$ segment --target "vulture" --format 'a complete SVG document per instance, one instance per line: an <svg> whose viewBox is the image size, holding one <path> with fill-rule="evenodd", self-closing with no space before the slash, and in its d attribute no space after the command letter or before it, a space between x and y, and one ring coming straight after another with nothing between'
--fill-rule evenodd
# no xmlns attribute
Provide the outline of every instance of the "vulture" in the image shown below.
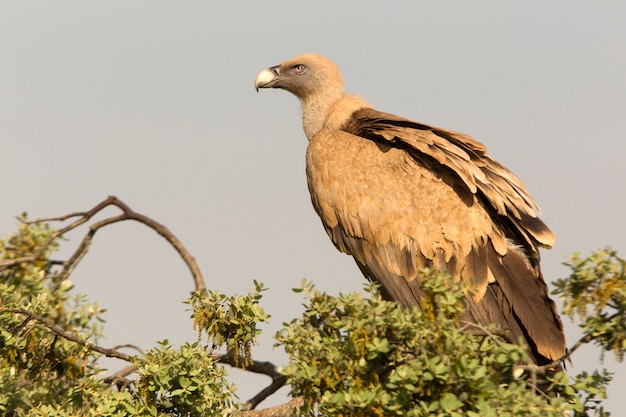
<svg viewBox="0 0 626 417"><path fill-rule="evenodd" d="M488 155L484 145L466 134L427 125L376 110L359 96L345 93L342 76L338 68L331 60L316 54L304 54L262 71L255 78L255 88L279 88L294 94L301 102L303 128L308 140L306 155L306 176L313 205L328 235L338 250L352 256L367 279L380 283L383 297L409 308L421 306L420 268L446 270L454 279L466 281L471 290L464 299L465 309L462 320L486 326L498 325L511 343L525 343L532 360L540 366L562 359L566 351L563 326L540 269L539 247L550 248L555 242L555 234L538 218L539 208L522 183L513 173Z"/></svg>

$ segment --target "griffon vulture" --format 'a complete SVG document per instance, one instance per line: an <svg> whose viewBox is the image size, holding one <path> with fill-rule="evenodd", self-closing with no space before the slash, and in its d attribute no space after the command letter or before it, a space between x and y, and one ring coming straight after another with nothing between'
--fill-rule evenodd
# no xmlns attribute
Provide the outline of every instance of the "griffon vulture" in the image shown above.
<svg viewBox="0 0 626 417"><path fill-rule="evenodd" d="M407 307L419 306L421 299L418 269L424 267L446 270L454 277L471 284L473 295L465 298L466 312L462 319L483 325L499 325L513 344L525 339L532 357L537 364L547 364L562 357L566 350L563 327L540 270L538 246L548 248L556 241L553 233L538 217L539 208L516 176L487 154L485 145L464 134L426 125L376 110L359 97L345 93L341 74L337 66L327 58L314 54L304 54L258 73L254 88L281 88L294 94L301 102L303 126L309 142L306 154L306 175L313 205L336 249L353 256L365 277L381 284L383 296Z"/></svg>

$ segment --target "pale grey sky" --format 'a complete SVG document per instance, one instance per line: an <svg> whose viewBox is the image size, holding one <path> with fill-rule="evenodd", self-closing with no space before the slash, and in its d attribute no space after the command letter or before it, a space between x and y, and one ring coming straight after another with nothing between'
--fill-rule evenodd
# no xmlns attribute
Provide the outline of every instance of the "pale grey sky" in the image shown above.
<svg viewBox="0 0 626 417"><path fill-rule="evenodd" d="M342 69L348 90L362 95L379 110L467 133L489 146L490 154L520 176L543 209L543 218L557 235L557 246L543 253L544 275L551 281L568 273L561 264L569 254L610 245L626 257L626 195L623 184L626 174L626 3L569 1L509 3L496 1L300 2L109 1L105 2L0 0L0 162L5 176L0 207L0 235L15 230L14 216L27 210L33 218L89 209L108 195L116 195L137 210L168 226L196 257L209 286L229 294L247 292L255 278L269 286L263 305L272 318L255 353L258 359L283 363L286 357L272 348L274 331L301 312L301 297L290 292L305 277L327 292L361 290L364 280L351 259L335 251L311 206L304 176L304 139L297 100L283 91L253 91L256 72L299 53L316 52L332 58ZM137 224L118 224L96 236L92 249L74 275L76 289L108 308L105 345L133 342L146 348L162 338L177 343L196 338L183 302L193 283L181 259L159 236ZM610 391L615 398L626 390L626 365L607 360L607 366L618 373ZM236 378L244 401L267 382L264 378ZM596 352L588 350L574 356L574 371L597 366ZM80 236L73 233L62 254L68 254ZM618 397L606 403L617 416L620 409ZM567 326L570 346L576 339L573 326Z"/></svg>

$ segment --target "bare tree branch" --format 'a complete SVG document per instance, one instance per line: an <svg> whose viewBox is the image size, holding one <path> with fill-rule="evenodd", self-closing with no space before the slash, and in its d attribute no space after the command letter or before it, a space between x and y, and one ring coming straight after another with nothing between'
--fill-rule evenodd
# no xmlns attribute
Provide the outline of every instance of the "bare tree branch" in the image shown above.
<svg viewBox="0 0 626 417"><path fill-rule="evenodd" d="M92 224L89 230L72 256L64 264L64 268L60 275L63 278L69 276L76 266L82 259L88 250L94 235L101 228L117 222L128 220L134 220L147 226L163 237L171 244L188 266L194 279L195 290L200 291L206 287L200 270L195 260L178 239L168 228L149 217L133 211L129 206L114 196L110 196L86 212L75 212L61 216L24 221L27 224L56 221L62 222L74 218L78 218L71 223L53 233L36 252L28 256L14 259L6 259L0 260L0 271L13 265L24 262L32 262L39 258L55 239L89 221L97 214L109 206L114 206L123 211L121 215L106 218Z"/></svg>
<svg viewBox="0 0 626 417"><path fill-rule="evenodd" d="M140 354L142 355L145 354L145 351L141 348L140 347L133 344L123 344L119 345L116 345L110 348L113 349L118 350L122 348L129 348L135 350Z"/></svg>

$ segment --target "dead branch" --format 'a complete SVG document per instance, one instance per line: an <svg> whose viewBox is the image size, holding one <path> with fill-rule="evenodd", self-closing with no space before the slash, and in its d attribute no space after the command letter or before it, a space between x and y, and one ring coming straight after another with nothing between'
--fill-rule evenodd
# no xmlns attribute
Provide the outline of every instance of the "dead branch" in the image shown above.
<svg viewBox="0 0 626 417"><path fill-rule="evenodd" d="M129 206L113 195L106 199L89 210L84 212L76 212L57 217L43 218L27 221L21 220L28 224L57 221L63 222L76 217L72 223L54 232L43 244L39 249L32 254L21 258L0 260L0 271L13 265L24 262L32 262L40 258L45 250L59 237L89 221L97 214L109 206L115 206L121 210L122 214L104 219L94 223L90 226L89 230L74 253L63 265L63 270L60 274L61 280L69 276L76 266L80 262L87 252L95 233L101 228L120 221L133 220L148 226L168 241L180 255L190 270L193 277L196 291L200 291L206 287L201 273L194 258L179 240L168 228L149 217L133 211Z"/></svg>

